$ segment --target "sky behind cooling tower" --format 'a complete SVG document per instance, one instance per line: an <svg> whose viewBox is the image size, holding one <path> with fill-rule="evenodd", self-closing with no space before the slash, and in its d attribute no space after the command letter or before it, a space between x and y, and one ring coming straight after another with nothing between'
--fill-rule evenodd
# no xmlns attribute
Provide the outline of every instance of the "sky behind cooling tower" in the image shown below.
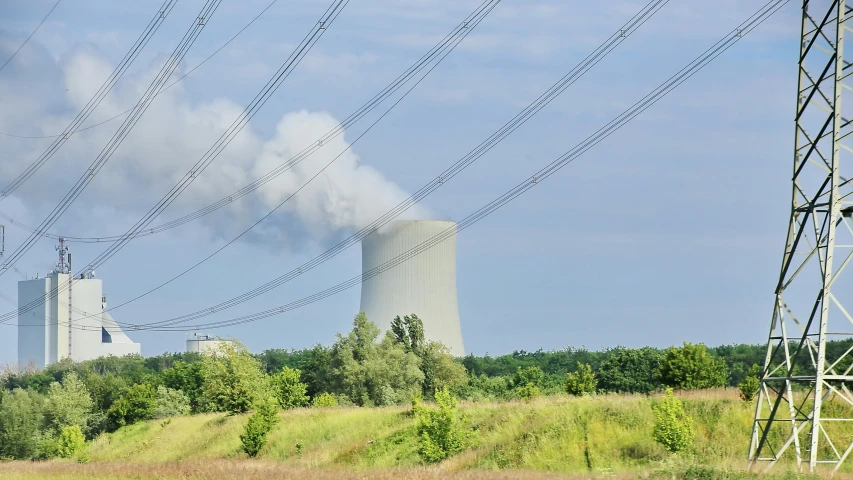
<svg viewBox="0 0 853 480"><path fill-rule="evenodd" d="M714 344L764 341L787 220L799 16L792 3L664 100L552 178L459 236L458 267L460 314L467 350L478 354L582 346L664 346L690 341ZM645 2L573 2L504 0L473 34L406 99L331 168L257 229L185 277L113 314L118 321L138 323L160 320L205 308L246 291L298 266L422 186L507 121L634 15ZM273 168L330 129L384 87L474 9L478 2L450 0L402 1L354 0L250 125L154 226L212 203ZM160 95L102 172L52 231L68 235L95 236L123 233L163 195L224 131L321 15L329 1L279 0L235 41L175 87ZM673 0L627 41L514 135L428 198L411 216L461 219L565 152L689 62L764 4L761 0L729 0L707 3ZM0 132L26 136L58 133L83 106L133 42L162 1L65 0L0 75ZM112 306L135 297L210 254L280 202L360 134L367 124L359 124L295 169L236 204L175 230L136 240L96 271ZM355 288L289 313L242 326L201 332L237 337L255 351L333 342L335 332L347 330L358 308L359 290ZM120 124L120 120L73 136L54 159L0 207L0 212L26 224L37 225L85 169ZM183 0L88 125L132 107L203 2ZM301 278L205 321L225 319L285 304L343 281L360 273L360 250L354 247ZM196 65L268 5L270 0L225 1L186 58L182 73ZM11 0L0 3L0 63L16 50L54 1ZM50 144L50 140L0 136L0 182L4 187ZM147 355L184 349L185 333L130 333ZM29 276L47 271L56 261L53 241L42 240L16 265ZM16 327L0 325L0 363L16 359ZM71 245L78 266L97 256L107 245ZM21 244L28 233L9 224L6 233L7 252ZM0 293L16 298L16 277L13 271L0 277ZM0 298L3 314L15 308Z"/></svg>

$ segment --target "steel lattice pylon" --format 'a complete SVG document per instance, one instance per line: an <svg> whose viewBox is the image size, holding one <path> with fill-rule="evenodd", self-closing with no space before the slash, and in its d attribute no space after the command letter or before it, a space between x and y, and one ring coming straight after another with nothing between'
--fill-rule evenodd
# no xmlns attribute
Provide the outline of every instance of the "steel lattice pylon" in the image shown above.
<svg viewBox="0 0 853 480"><path fill-rule="evenodd" d="M843 302L853 297L853 276L847 281L843 272L853 258L853 225L849 216L853 210L853 173L850 161L853 157L853 126L849 109L842 111L843 99L853 95L853 64L844 60L844 38L851 31L853 12L845 0L808 1L803 0L792 190L792 208L784 255L776 292L770 331L749 450L750 465L763 461L772 464L785 458L812 471L821 463L839 468L853 449L853 394L848 387L853 385L853 347L845 343L827 344L827 340L841 340L853 337L853 319Z"/></svg>

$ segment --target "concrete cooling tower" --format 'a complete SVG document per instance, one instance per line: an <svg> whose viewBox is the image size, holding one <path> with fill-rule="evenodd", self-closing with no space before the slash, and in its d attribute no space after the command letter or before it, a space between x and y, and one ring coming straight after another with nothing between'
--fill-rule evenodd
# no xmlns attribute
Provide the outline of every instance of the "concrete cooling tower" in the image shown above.
<svg viewBox="0 0 853 480"><path fill-rule="evenodd" d="M394 317L415 314L423 321L425 336L428 340L439 341L448 347L454 356L465 355L458 310L456 280L456 237L453 235L429 249L363 282L361 293L361 310L384 331L388 330ZM373 232L362 241L362 271L367 272L405 253L449 228L456 229L456 223L447 221L395 221L385 229Z"/></svg>

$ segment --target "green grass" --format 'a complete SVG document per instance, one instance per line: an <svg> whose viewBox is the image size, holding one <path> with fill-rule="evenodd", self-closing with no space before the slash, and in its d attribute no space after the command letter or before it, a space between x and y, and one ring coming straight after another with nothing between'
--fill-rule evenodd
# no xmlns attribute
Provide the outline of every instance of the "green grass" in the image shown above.
<svg viewBox="0 0 853 480"><path fill-rule="evenodd" d="M90 464L83 466L65 462L0 464L0 477L7 478L96 478L229 478L245 476L250 469L257 478L303 478L308 470L314 478L360 478L358 472L370 471L370 478L515 478L520 475L546 474L574 478L709 479L730 480L759 478L744 471L754 405L742 402L733 390L681 394L686 409L695 421L696 438L690 451L674 457L653 441L651 434L655 420L652 407L659 397L613 395L577 398L563 396L542 398L529 402L477 403L460 405L478 436L475 445L435 466L424 466L417 452L415 420L406 407L299 409L282 412L259 459L249 460L240 449L239 436L248 417L211 414L175 418L132 425L96 439L89 447ZM772 479L818 478L789 473L790 464L776 465Z"/></svg>
<svg viewBox="0 0 853 480"><path fill-rule="evenodd" d="M522 402L468 404L461 407L478 433L477 443L466 451L443 462L449 469L526 469L573 473L584 472L628 472L646 470L669 458L669 454L652 440L654 397L612 395L580 398L552 397ZM260 457L299 467L412 467L421 465L414 430L415 421L405 408L336 408L332 409L300 409L283 412ZM187 460L244 458L238 439L247 417L207 414L136 424L96 439L90 447L91 462L117 461L154 462ZM691 455L703 464L724 465L744 463L751 424L752 407L742 402L731 392L685 398L685 406L696 422L697 434Z"/></svg>

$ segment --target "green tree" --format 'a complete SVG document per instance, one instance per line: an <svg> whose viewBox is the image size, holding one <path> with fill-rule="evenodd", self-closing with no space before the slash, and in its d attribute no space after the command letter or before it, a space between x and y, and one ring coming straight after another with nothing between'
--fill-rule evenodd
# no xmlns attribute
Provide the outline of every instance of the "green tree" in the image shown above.
<svg viewBox="0 0 853 480"><path fill-rule="evenodd" d="M259 398L256 402L254 411L247 421L244 431L240 436L243 451L247 453L250 457L255 457L259 453L266 443L268 434L272 429L278 420L278 412L280 408L278 400L271 396Z"/></svg>
<svg viewBox="0 0 853 480"><path fill-rule="evenodd" d="M759 365L754 365L748 370L746 375L738 386L741 399L747 402L752 402L759 391L760 386L759 371Z"/></svg>
<svg viewBox="0 0 853 480"><path fill-rule="evenodd" d="M332 347L331 356L331 376L335 385L335 391L345 394L352 402L360 406L375 405L385 405L407 400L413 392L420 391L423 380L423 374L420 369L420 360L413 352L407 352L390 333L378 344L379 328L368 320L363 312L355 317L352 330L346 336L338 335L338 339Z"/></svg>
<svg viewBox="0 0 853 480"><path fill-rule="evenodd" d="M204 383L204 376L202 371L203 365L201 361L189 364L182 361L177 361L173 363L171 368L165 369L161 375L162 384L166 387L184 392L189 399L192 411L199 412L199 400L201 396L202 386Z"/></svg>
<svg viewBox="0 0 853 480"><path fill-rule="evenodd" d="M597 385L597 380L590 365L578 362L578 367L577 371L568 373L564 386L567 393L575 396L586 395L595 393Z"/></svg>
<svg viewBox="0 0 853 480"><path fill-rule="evenodd" d="M190 400L184 392L170 388L161 385L157 388L155 400L155 407L152 413L152 418L157 419L186 415L191 411Z"/></svg>
<svg viewBox="0 0 853 480"><path fill-rule="evenodd" d="M424 395L432 395L436 390L451 389L456 389L468 383L468 375L464 366L456 362L445 346L438 342L428 342L423 348L420 356L421 362L421 369L424 375L423 388Z"/></svg>
<svg viewBox="0 0 853 480"><path fill-rule="evenodd" d="M653 430L653 439L674 454L686 450L692 444L694 437L693 421L685 412L682 402L674 396L672 389L668 388L659 405L653 406L657 420Z"/></svg>
<svg viewBox="0 0 853 480"><path fill-rule="evenodd" d="M719 387L725 387L728 383L728 368L724 360L711 355L704 344L693 344L685 342L682 347L671 347L666 350L661 360L659 374L661 382L666 386L676 389L692 390Z"/></svg>
<svg viewBox="0 0 853 480"><path fill-rule="evenodd" d="M35 392L28 391L18 388L4 395L0 408L0 457L6 457L18 459L25 459L32 458L36 453L40 442L39 430L43 422L43 400L40 395Z"/></svg>
<svg viewBox="0 0 853 480"><path fill-rule="evenodd" d="M415 314L403 317L397 316L391 322L390 331L396 341L402 345L407 352L412 352L421 357L426 344L423 323Z"/></svg>
<svg viewBox="0 0 853 480"><path fill-rule="evenodd" d="M418 449L423 460L429 463L434 463L442 460L465 449L475 438L474 433L468 425L465 417L459 418L456 399L451 396L447 388L434 392L438 410L429 408L417 399L413 401L413 409L417 417L417 425L416 430L419 442Z"/></svg>
<svg viewBox="0 0 853 480"><path fill-rule="evenodd" d="M287 409L305 406L308 404L309 398L306 394L308 386L300 381L301 375L301 371L297 369L293 369L285 366L281 371L273 375L270 380L274 396L277 398L282 408Z"/></svg>
<svg viewBox="0 0 853 480"><path fill-rule="evenodd" d="M334 407L338 405L337 398L333 395L327 392L323 392L312 399L312 407L317 408L325 408Z"/></svg>
<svg viewBox="0 0 853 480"><path fill-rule="evenodd" d="M75 372L70 372L59 382L54 382L49 386L45 402L44 414L47 428L55 435L59 435L64 427L75 425L83 430L87 428L89 417L93 409L94 403L89 392L84 383Z"/></svg>
<svg viewBox="0 0 853 480"><path fill-rule="evenodd" d="M541 387L544 383L545 377L544 373L539 366L531 366L526 368L518 367L512 382L514 392L519 397L525 399L531 399L541 395Z"/></svg>
<svg viewBox="0 0 853 480"><path fill-rule="evenodd" d="M79 425L71 425L63 428L58 439L57 452L58 456L65 459L76 457L82 454L86 447L85 437Z"/></svg>
<svg viewBox="0 0 853 480"><path fill-rule="evenodd" d="M598 386L603 391L619 393L636 393L647 394L659 389L658 374L660 367L660 350L648 347L638 349L618 348L610 350L605 353L606 358L601 364L597 372L599 381Z"/></svg>
<svg viewBox="0 0 853 480"><path fill-rule="evenodd" d="M199 399L199 407L200 411L219 412L226 412L234 414L247 412L257 400L271 394L268 379L262 368L261 363L249 353L245 346L237 342L224 344L223 347L205 355L201 363L201 370L204 381Z"/></svg>
<svg viewBox="0 0 853 480"><path fill-rule="evenodd" d="M147 384L137 384L126 389L119 398L110 408L107 413L107 417L111 425L115 428L136 423L140 421L151 419L157 406L156 399L156 390L151 386Z"/></svg>

